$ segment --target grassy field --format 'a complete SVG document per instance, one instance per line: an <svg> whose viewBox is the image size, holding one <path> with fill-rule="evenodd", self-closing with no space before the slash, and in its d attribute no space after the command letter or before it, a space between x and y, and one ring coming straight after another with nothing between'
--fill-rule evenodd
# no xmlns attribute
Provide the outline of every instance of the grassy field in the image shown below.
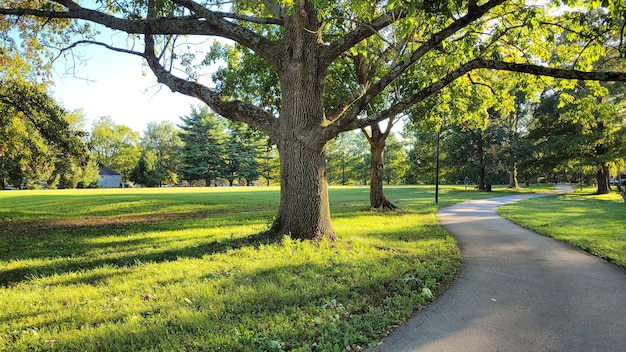
<svg viewBox="0 0 626 352"><path fill-rule="evenodd" d="M278 188L189 188L32 191L0 191L0 350L13 351L193 351L197 350L252 351L268 350L327 351L355 350L367 346L440 294L459 272L460 260L456 242L438 226L434 213L437 208L466 200L500 195L508 191L496 188L492 193L465 191L460 187L441 187L440 203L435 205L433 186L386 187L386 195L403 210L384 214L368 211L368 187L331 187L330 194L334 226L340 240L333 243L315 243L295 241L256 242L249 237L266 230L278 208Z"/></svg>
<svg viewBox="0 0 626 352"><path fill-rule="evenodd" d="M533 199L504 206L498 210L501 215L519 224L536 232L574 245L588 252L626 268L626 205L617 192L606 195L596 195L592 193L596 190L590 188L581 190L577 188L576 193L555 197Z"/></svg>

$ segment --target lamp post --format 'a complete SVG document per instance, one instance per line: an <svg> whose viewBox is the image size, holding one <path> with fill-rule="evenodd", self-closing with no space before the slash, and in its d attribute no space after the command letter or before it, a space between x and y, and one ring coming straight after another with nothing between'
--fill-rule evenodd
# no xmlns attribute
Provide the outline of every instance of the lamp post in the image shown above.
<svg viewBox="0 0 626 352"><path fill-rule="evenodd" d="M441 130L441 126L439 126L437 130L436 141L436 165L435 186L435 203L438 203L439 197L439 173L440 151L440 142Z"/></svg>

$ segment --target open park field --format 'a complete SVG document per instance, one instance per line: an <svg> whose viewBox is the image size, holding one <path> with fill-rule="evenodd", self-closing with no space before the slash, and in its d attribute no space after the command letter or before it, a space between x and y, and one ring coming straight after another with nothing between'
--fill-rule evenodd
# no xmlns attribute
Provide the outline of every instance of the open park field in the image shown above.
<svg viewBox="0 0 626 352"><path fill-rule="evenodd" d="M337 351L367 347L441 293L457 275L461 261L455 241L439 227L434 212L440 207L471 199L504 195L508 190L498 189L491 193L463 191L462 186L443 186L439 204L435 204L433 186L387 186L386 196L403 209L397 213L380 213L368 211L368 187L330 187L331 210L339 240L333 243L298 242L284 238L277 242L258 241L252 236L265 231L277 209L279 196L278 188L189 188L36 191L0 191L0 350L20 351L33 350L129 351L196 350L252 351L257 350ZM625 227L623 212L613 220L622 231ZM585 198L585 205L591 196L573 195L554 200Z"/></svg>
<svg viewBox="0 0 626 352"><path fill-rule="evenodd" d="M598 195L592 194L596 189L588 188L582 190L578 189L573 193L557 197L537 198L506 205L499 209L499 214L514 222L535 232L544 235L569 243L595 255L626 268L626 205L617 192L604 195Z"/></svg>

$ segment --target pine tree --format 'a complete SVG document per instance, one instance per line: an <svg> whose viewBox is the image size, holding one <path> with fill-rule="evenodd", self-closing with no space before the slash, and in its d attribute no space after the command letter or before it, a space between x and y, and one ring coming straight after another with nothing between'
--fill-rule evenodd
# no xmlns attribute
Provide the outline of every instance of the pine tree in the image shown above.
<svg viewBox="0 0 626 352"><path fill-rule="evenodd" d="M212 181L217 183L222 176L225 164L224 151L223 145L225 138L225 121L217 115L210 113L207 107L193 108L191 114L181 118L183 125L178 125L181 129L180 137L183 142L182 155L181 159L182 163L181 171L183 178L190 181L199 180L205 180L206 187L210 185Z"/></svg>
<svg viewBox="0 0 626 352"><path fill-rule="evenodd" d="M138 184L148 187L155 187L161 185L165 178L165 174L159 165L157 157L153 151L149 150L144 150L137 164L130 173L130 180Z"/></svg>
<svg viewBox="0 0 626 352"><path fill-rule="evenodd" d="M224 172L224 176L232 187L234 180L238 180L240 185L247 185L260 177L259 164L257 159L260 155L263 147L260 133L240 123L230 122L228 129L228 138L224 149L226 153Z"/></svg>

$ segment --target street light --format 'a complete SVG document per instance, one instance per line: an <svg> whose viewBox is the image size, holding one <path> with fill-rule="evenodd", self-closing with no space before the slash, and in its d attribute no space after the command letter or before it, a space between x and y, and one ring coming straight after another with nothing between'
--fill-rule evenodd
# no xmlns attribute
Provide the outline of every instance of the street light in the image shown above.
<svg viewBox="0 0 626 352"><path fill-rule="evenodd" d="M440 142L441 130L441 126L439 126L437 130L436 141L436 167L435 184L436 182L435 188L435 203L438 203L439 195L439 173L440 151Z"/></svg>

